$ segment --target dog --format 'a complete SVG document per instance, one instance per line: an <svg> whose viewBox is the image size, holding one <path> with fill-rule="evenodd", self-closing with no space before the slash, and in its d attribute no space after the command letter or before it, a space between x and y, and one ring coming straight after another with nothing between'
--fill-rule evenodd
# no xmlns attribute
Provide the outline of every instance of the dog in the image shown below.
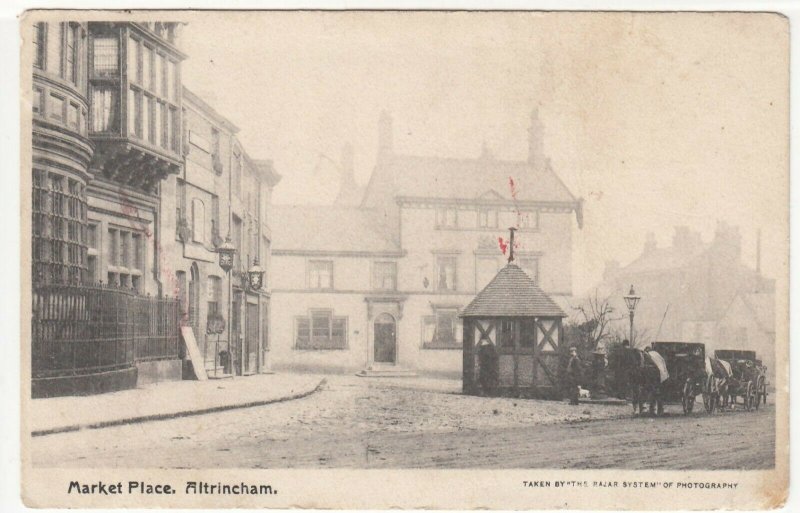
<svg viewBox="0 0 800 513"><path fill-rule="evenodd" d="M581 387L579 387L579 398L584 399L589 399L590 397L590 391Z"/></svg>

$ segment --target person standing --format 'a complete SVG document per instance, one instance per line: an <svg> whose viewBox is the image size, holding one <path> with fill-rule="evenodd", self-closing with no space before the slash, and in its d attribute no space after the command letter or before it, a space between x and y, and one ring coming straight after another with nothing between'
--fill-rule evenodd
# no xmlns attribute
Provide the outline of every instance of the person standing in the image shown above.
<svg viewBox="0 0 800 513"><path fill-rule="evenodd" d="M579 405L579 387L581 371L581 361L577 354L577 347L570 347L569 351L570 355L566 370L567 380L567 387L571 405Z"/></svg>

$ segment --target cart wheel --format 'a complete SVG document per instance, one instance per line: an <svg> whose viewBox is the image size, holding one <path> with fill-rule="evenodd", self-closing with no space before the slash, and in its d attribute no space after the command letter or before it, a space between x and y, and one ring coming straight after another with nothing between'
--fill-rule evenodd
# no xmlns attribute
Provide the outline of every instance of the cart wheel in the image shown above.
<svg viewBox="0 0 800 513"><path fill-rule="evenodd" d="M684 413L688 414L692 413L695 400L695 395L692 394L693 390L692 382L687 381L684 386L683 390L682 399L682 404Z"/></svg>
<svg viewBox="0 0 800 513"><path fill-rule="evenodd" d="M756 386L754 388L754 404L755 410L759 410L759 408L761 401L761 392L763 381L763 377L759 376Z"/></svg>
<svg viewBox="0 0 800 513"><path fill-rule="evenodd" d="M760 403L763 398L763 403L766 407L767 401L767 392L766 379L763 375L760 379L761 383L761 386L759 392L759 401Z"/></svg>
<svg viewBox="0 0 800 513"><path fill-rule="evenodd" d="M748 412L752 410L753 406L755 391L754 387L751 381L748 381L746 385L743 399L745 408Z"/></svg>

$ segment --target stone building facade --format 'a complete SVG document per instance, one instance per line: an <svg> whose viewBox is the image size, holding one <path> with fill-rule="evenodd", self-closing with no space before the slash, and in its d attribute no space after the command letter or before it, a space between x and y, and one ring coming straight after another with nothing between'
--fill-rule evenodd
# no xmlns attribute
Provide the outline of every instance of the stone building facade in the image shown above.
<svg viewBox="0 0 800 513"><path fill-rule="evenodd" d="M274 296L272 361L275 367L375 373L418 372L456 376L461 374L461 323L457 315L496 274L506 261L502 247L510 226L518 227L516 261L540 287L562 302L572 294L572 239L573 219L581 220L581 202L565 187L542 152L542 127L535 112L531 123L528 161L507 161L496 159L485 149L479 157L458 159L404 155L394 151L392 120L385 112L380 118L378 161L358 206L350 206L353 194L340 192L335 206L274 206L273 211L273 292ZM353 186L347 165L343 165L343 187ZM351 162L350 149L345 149L343 163Z"/></svg>

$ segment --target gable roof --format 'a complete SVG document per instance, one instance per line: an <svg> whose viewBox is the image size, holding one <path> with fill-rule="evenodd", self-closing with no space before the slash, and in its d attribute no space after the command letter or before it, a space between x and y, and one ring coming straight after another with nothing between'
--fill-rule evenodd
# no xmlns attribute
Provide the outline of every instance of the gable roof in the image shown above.
<svg viewBox="0 0 800 513"><path fill-rule="evenodd" d="M526 161L505 161L487 157L466 159L397 155L388 155L378 166L375 173L386 173L393 177L395 197L404 198L477 199L530 202L576 203L576 199L552 169L549 160L534 166ZM514 183L515 197L511 193L511 179ZM487 195L490 190L494 193Z"/></svg>
<svg viewBox="0 0 800 513"><path fill-rule="evenodd" d="M387 253L401 251L394 231L372 210L350 207L322 205L271 205L271 216L269 221L272 229L272 251L278 253L282 251L311 253L318 252Z"/></svg>
<svg viewBox="0 0 800 513"><path fill-rule="evenodd" d="M567 317L564 311L544 292L533 281L517 264L510 263L501 269L491 281L470 303L462 312L461 317Z"/></svg>

